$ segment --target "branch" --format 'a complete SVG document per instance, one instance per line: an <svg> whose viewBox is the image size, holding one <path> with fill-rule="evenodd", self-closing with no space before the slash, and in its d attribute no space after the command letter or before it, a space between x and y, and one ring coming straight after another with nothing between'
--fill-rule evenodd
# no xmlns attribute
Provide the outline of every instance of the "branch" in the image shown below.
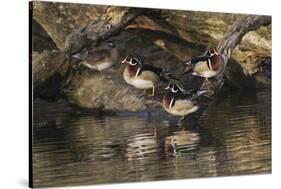
<svg viewBox="0 0 281 189"><path fill-rule="evenodd" d="M94 45L107 38L118 33L124 29L130 22L138 16L143 13L143 9L129 8L125 8L113 7L107 10L106 18L101 20L100 21L80 28L74 31L69 35L67 36L65 45L63 51L70 54L74 53L78 51L85 46Z"/></svg>
<svg viewBox="0 0 281 189"><path fill-rule="evenodd" d="M139 9L122 7L100 6L102 7L65 4L55 4L43 2L35 2L36 4L33 16L38 23L43 26L60 50L56 52L51 51L32 57L34 94L52 94L53 97L62 97L72 104L82 108L128 111L143 111L152 109L161 106L160 97L154 99L146 98L139 94L139 90L134 89L123 81L122 74L122 67L115 70L108 70L107 74L92 73L82 69L80 74L75 68L76 64L69 59L69 55L78 51L84 47L95 45L104 40L124 30L124 28L134 28L143 27L147 30L153 30L153 34L149 35L140 30L143 35L138 35L130 31L124 31L120 35L112 37L118 42L116 43L122 57L133 52L148 57L146 61L159 67L167 67L168 70L175 71L179 71L181 67L174 64L179 62L166 51L160 50L154 46L145 42L151 39L172 54L176 54L179 59L186 59L186 56L195 56L198 52L196 51L203 49L202 44L209 44L213 45L218 43L217 39L201 32L191 32L200 27L200 31L206 31L217 34L221 37L225 31L222 27L222 24L217 25L216 19L211 24L207 25L203 23L210 15L203 15L202 22L195 19L191 22L186 22L188 19L200 16L189 16L196 13L186 13L185 17L175 17L171 16L170 23L162 23L157 17L152 20L148 17L141 16L139 15L150 13L145 9ZM229 29L219 46L220 52L229 52L227 49L233 50L247 32L257 29L262 25L268 25L268 19L261 16L249 16L241 19L234 23ZM222 83L222 80L217 80L212 83L212 91L218 91ZM141 39L139 40L134 40L133 47L131 43L132 39ZM79 15L75 15L76 10L79 10ZM185 29L185 23L190 24ZM230 25L227 21L223 25ZM189 29L194 26L192 30L182 30ZM174 21L178 23L173 25ZM168 35L159 35L160 33ZM131 22L136 19L135 23ZM202 24L205 28L201 28ZM162 56L164 54L168 56Z"/></svg>
<svg viewBox="0 0 281 189"><path fill-rule="evenodd" d="M220 42L217 48L219 51L225 55L227 59L229 59L233 50L241 41L244 35L251 31L259 29L262 26L267 26L272 23L271 22L271 17L269 16L246 16L244 17L239 19L235 22L233 23L225 34L223 38Z"/></svg>
<svg viewBox="0 0 281 189"><path fill-rule="evenodd" d="M267 26L272 23L271 22L271 17L269 16L246 16L244 17L239 19L230 26L228 30L225 34L223 38L220 42L217 48L220 53L222 53L224 58L226 62L228 62L231 56L231 54L234 48L240 43L242 39L248 32L256 30L263 26ZM210 83L204 82L202 86L202 88L206 88L210 90L209 96L210 96L221 88L223 84L223 77L225 73L223 71L222 73L216 76L216 80L214 82Z"/></svg>

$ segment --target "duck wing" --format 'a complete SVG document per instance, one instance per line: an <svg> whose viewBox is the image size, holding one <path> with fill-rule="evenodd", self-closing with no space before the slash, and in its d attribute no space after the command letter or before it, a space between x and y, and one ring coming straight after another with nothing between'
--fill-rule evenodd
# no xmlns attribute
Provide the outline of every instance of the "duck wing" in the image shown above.
<svg viewBox="0 0 281 189"><path fill-rule="evenodd" d="M194 107L194 105L191 100L187 99L177 99L175 102L174 106L173 106L176 111L179 111L186 110L190 109Z"/></svg>
<svg viewBox="0 0 281 189"><path fill-rule="evenodd" d="M108 50L102 49L104 50L100 50L90 51L88 54L88 55L85 60L89 63L93 63L92 64L102 61L103 61L108 57L110 56L110 52L109 54Z"/></svg>
<svg viewBox="0 0 281 189"><path fill-rule="evenodd" d="M204 62L209 60L211 57L212 56L201 56L193 58L186 62L184 63L187 64L192 65L193 66L200 62Z"/></svg>
<svg viewBox="0 0 281 189"><path fill-rule="evenodd" d="M176 99L181 100L187 100L192 101L202 96L208 92L208 90L198 90L198 91L192 94L187 92L188 93L177 93L175 97Z"/></svg>
<svg viewBox="0 0 281 189"><path fill-rule="evenodd" d="M160 68L150 65L145 65L147 64L141 66L141 71L149 71L153 72L159 77L162 82L167 82L171 79L178 79L170 72L166 71L162 68Z"/></svg>
<svg viewBox="0 0 281 189"><path fill-rule="evenodd" d="M143 65L142 64L141 70L144 71L151 71L158 75L159 77L162 71L163 73L163 69L161 68L160 68L150 65L145 65L147 64Z"/></svg>

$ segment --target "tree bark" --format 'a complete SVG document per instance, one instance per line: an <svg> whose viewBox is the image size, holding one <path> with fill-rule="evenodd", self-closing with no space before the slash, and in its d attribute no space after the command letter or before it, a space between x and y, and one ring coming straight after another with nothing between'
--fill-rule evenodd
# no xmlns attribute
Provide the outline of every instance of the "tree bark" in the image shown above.
<svg viewBox="0 0 281 189"><path fill-rule="evenodd" d="M33 86L32 84L33 90L33 94L34 98L41 98L45 99L49 101L54 101L60 98L62 94L61 91L63 84L63 82L69 69L69 63L64 53L57 51L44 51L40 54L34 51L32 54L32 68Z"/></svg>
<svg viewBox="0 0 281 189"><path fill-rule="evenodd" d="M240 69L241 68L234 69L234 66L238 66L232 61L234 60L230 61L229 60L234 49L242 40L242 39L248 32L259 29L262 26L267 26L271 24L271 17L267 16L254 16L250 15L252 16L247 16L240 18L231 25L228 30L225 34L223 38L220 42L217 47L218 51L224 55L225 59L231 66L227 67L225 72L218 76L217 76L222 83L223 81L223 75L225 75L230 81L232 77L234 79L233 75L236 74L235 78L243 78L242 71L238 72L236 71ZM246 79L242 79L241 83L243 82L245 83L249 83ZM233 81L234 85L235 85L239 87L239 85L234 83L238 81ZM254 84L253 82L249 84ZM222 86L221 84L218 85ZM253 60L256 61L258 60Z"/></svg>
<svg viewBox="0 0 281 189"><path fill-rule="evenodd" d="M179 17L194 14L190 21L191 31L187 32L184 29L189 27L178 21L172 11L149 11L143 9L103 6L94 6L56 3L34 2L33 9L33 17L46 31L57 46L60 51L45 51L40 54L34 52L32 60L34 96L51 100L55 100L61 97L77 107L110 111L152 111L161 105L161 94L154 98L140 95L140 91L131 87L124 82L122 76L123 67L112 69L103 73L84 71L80 74L77 68L77 62L73 61L70 55L89 45L94 45L106 39L114 40L120 52L121 57L132 54L144 56L146 63L155 65L179 73L183 70L182 61L197 55L207 47L206 43L216 47L221 38L223 39L218 47L229 59L228 48L232 51L235 47L249 31L256 30L262 26L270 24L271 17L255 16L241 17L229 29L224 38L219 36L226 31L228 21L209 24L206 18L210 16L206 14L201 20L196 20L196 12L181 13ZM197 78L190 80L183 78L186 86L200 87L201 80ZM220 88L222 79L218 79L209 86L215 92ZM244 79L243 70L237 63L233 63L228 70L234 68ZM236 78L237 86L245 82ZM260 49L259 44L255 42L254 46ZM212 36L217 30L218 36ZM237 76L230 75L230 80ZM169 19L164 19L166 13ZM184 21L190 18L185 16ZM195 32L196 26L199 31ZM161 88L158 93L162 94ZM203 22L207 24L201 26ZM149 13L149 16L143 15Z"/></svg>
<svg viewBox="0 0 281 189"><path fill-rule="evenodd" d="M166 50L175 56L181 61L185 61L193 57L201 54L209 47L217 47L219 43L226 40L224 37L224 33L231 30L233 33L233 29L228 30L228 26L234 25L239 34L240 40L237 39L236 44L224 44L231 47L232 57L227 67L226 76L226 80L229 85L238 88L254 88L258 86L266 87L270 87L270 79L264 78L263 82L256 79L256 74L259 73L262 68L262 61L271 57L271 16L247 16L218 13L190 12L178 11L173 11L173 13L162 13L161 18L146 17L142 16L137 18L134 22L127 27L127 29L142 30L138 33L145 35L149 35L156 45ZM245 28L240 31L239 26ZM241 22L245 22L245 25L241 25ZM230 36L235 38L235 34ZM235 25L235 20L238 20ZM249 32L246 32L248 27Z"/></svg>
<svg viewBox="0 0 281 189"><path fill-rule="evenodd" d="M234 48L240 43L242 39L248 32L259 29L262 26L267 26L271 24L271 17L267 16L246 16L244 17L239 19L230 27L217 47L218 51L222 53L229 59Z"/></svg>
<svg viewBox="0 0 281 189"><path fill-rule="evenodd" d="M203 88L206 87L210 90L209 96L210 94L210 96L217 91L223 86L224 78L224 76L228 77L231 81L231 77L232 78L239 78L241 79L240 83L244 82L246 83L250 81L245 80L241 74L239 74L243 72L238 72L236 71L240 69L239 67L235 69L234 70L234 66L238 66L240 64L235 63L233 60L229 60L231 57L232 52L236 46L240 43L242 39L248 32L259 29L262 26L267 26L272 23L271 22L271 17L265 16L254 16L250 15L252 16L247 16L240 18L231 25L220 42L217 47L218 51L222 54L224 58L227 63L231 64L231 66L228 66L225 71L220 74L216 76L216 80L214 82L210 83L206 81L202 84ZM237 76L233 77L233 74L237 74L235 75ZM237 79L233 82L233 83L237 82ZM238 83L236 86L239 87Z"/></svg>

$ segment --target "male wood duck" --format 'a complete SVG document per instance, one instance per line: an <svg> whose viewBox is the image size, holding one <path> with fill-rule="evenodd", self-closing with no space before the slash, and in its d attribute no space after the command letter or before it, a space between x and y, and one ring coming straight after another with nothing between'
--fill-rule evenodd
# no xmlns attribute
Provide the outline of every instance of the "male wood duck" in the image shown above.
<svg viewBox="0 0 281 189"><path fill-rule="evenodd" d="M178 121L182 121L185 117L187 115L196 112L199 108L200 107L199 103L197 99L200 95L204 94L207 91L198 91L192 95L184 89L182 84L177 80L170 80L170 82L168 85L165 89L170 91L169 92L165 94L162 101L162 105L165 110L167 112L177 116L182 116L182 118Z"/></svg>
<svg viewBox="0 0 281 189"><path fill-rule="evenodd" d="M79 60L81 60L80 64L92 70L101 71L113 66L118 61L119 57L119 53L117 49L115 47L114 43L106 41L107 42L102 42L99 46L95 47L91 47L90 49L85 49L87 48L82 49L81 52L74 54L73 57Z"/></svg>
<svg viewBox="0 0 281 189"><path fill-rule="evenodd" d="M206 79L214 77L223 71L226 65L226 62L221 54L219 54L215 48L211 48L202 56L201 56L193 58L185 63L187 66L187 67L184 73L191 72L192 72L193 75L200 76L206 78Z"/></svg>
<svg viewBox="0 0 281 189"><path fill-rule="evenodd" d="M133 57L129 57L127 56L121 63L126 65L126 66L123 73L123 77L126 82L131 85L138 89L144 89L144 94L146 89L151 89L152 87L152 96L155 96L155 87L161 82L168 82L167 78L171 76L172 77L170 72L167 72L160 68L150 65L144 64L140 58Z"/></svg>

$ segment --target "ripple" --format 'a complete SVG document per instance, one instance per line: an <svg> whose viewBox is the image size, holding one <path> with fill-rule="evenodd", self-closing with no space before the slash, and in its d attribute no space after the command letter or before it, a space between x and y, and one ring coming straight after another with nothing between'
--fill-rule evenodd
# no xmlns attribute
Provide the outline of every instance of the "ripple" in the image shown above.
<svg viewBox="0 0 281 189"><path fill-rule="evenodd" d="M34 187L63 186L124 182L159 180L231 175L271 173L271 93L267 91L259 91L255 93L251 92L235 93L228 95L223 95L216 101L210 104L198 122L196 127L192 127L192 123L184 123L180 128L166 113L155 119L151 118L147 113L130 113L122 112L115 115L97 115L90 113L80 113L63 102L53 103L48 103L41 101L34 101L34 120L33 163Z"/></svg>

